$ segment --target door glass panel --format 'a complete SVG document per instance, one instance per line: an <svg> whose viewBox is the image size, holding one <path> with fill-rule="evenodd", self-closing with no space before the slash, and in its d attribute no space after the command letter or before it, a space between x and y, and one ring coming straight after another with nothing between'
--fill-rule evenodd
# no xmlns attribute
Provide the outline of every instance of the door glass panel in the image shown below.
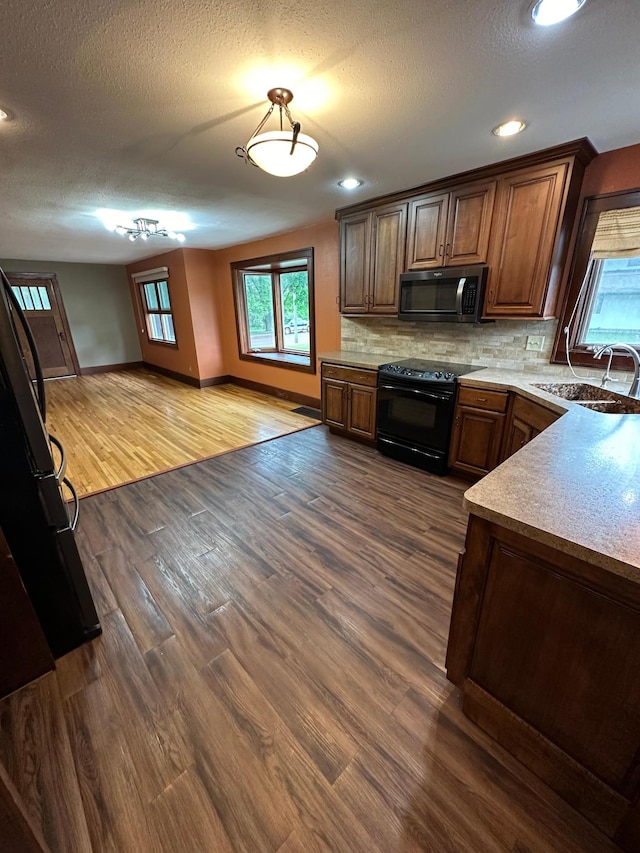
<svg viewBox="0 0 640 853"><path fill-rule="evenodd" d="M35 310L42 310L42 305L39 294L39 287L33 286L28 288L31 295Z"/></svg>
<svg viewBox="0 0 640 853"><path fill-rule="evenodd" d="M158 310L159 307L158 302L156 288L155 283L149 283L144 285L144 292L148 310Z"/></svg>
<svg viewBox="0 0 640 853"><path fill-rule="evenodd" d="M34 310L34 307L30 292L28 287L22 287L21 290L26 310Z"/></svg>
<svg viewBox="0 0 640 853"><path fill-rule="evenodd" d="M23 297L21 292L21 288L16 286L12 286L12 290L21 308L24 310L26 306L25 305Z"/></svg>
<svg viewBox="0 0 640 853"><path fill-rule="evenodd" d="M48 292L46 287L40 286L38 290L41 302L44 310L51 310L51 307Z"/></svg>
<svg viewBox="0 0 640 853"><path fill-rule="evenodd" d="M157 340L163 340L163 332L161 320L159 315L155 314L149 314L150 338Z"/></svg>
<svg viewBox="0 0 640 853"><path fill-rule="evenodd" d="M275 349L276 341L274 325L274 316L272 282L270 275L244 274L244 284L249 330L249 346L250 350Z"/></svg>
<svg viewBox="0 0 640 853"><path fill-rule="evenodd" d="M308 273L304 271L282 272L279 277L281 294L282 320L282 325L284 341L284 349L305 354L310 354L310 343Z"/></svg>
<svg viewBox="0 0 640 853"><path fill-rule="evenodd" d="M161 314L161 320L164 340L171 342L176 342L175 333L172 318L170 314Z"/></svg>
<svg viewBox="0 0 640 853"><path fill-rule="evenodd" d="M160 299L160 308L164 310L170 310L170 303L169 298L168 285L166 281L158 282L158 288Z"/></svg>

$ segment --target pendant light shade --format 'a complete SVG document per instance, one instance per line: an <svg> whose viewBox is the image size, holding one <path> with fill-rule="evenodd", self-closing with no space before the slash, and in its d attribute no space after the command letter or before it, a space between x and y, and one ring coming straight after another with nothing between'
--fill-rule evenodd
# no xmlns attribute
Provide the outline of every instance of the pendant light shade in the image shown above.
<svg viewBox="0 0 640 853"><path fill-rule="evenodd" d="M247 154L258 167L271 174L280 177L288 177L305 171L313 162L317 156L318 148L317 142L308 135L299 133L292 151L293 131L282 130L263 133L253 137L246 146Z"/></svg>
<svg viewBox="0 0 640 853"><path fill-rule="evenodd" d="M250 163L275 176L287 177L299 174L309 168L316 158L318 151L318 143L311 137L300 132L300 123L293 121L288 106L293 97L291 91L283 88L269 90L268 95L271 106L245 146L236 148L236 154ZM280 129L274 131L260 132L273 112L275 106L279 107ZM283 112L291 126L289 130L283 128Z"/></svg>

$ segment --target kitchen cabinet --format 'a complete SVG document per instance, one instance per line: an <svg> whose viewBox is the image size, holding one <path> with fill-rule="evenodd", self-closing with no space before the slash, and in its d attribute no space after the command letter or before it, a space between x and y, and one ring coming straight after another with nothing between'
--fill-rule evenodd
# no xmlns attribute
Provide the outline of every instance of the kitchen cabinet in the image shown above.
<svg viewBox="0 0 640 853"><path fill-rule="evenodd" d="M340 311L346 314L396 314L398 276L404 271L461 265L487 264L489 272L483 316L487 319L542 319L557 316L557 301L570 237L578 207L584 170L596 153L587 138L442 179L415 188L353 205L335 212L340 224Z"/></svg>
<svg viewBox="0 0 640 853"><path fill-rule="evenodd" d="M559 415L551 410L517 394L512 394L508 413L503 445L500 456L500 461L507 459L558 419Z"/></svg>
<svg viewBox="0 0 640 853"><path fill-rule="evenodd" d="M459 386L449 453L449 464L454 470L481 476L487 473L498 464L504 430L509 392Z"/></svg>
<svg viewBox="0 0 640 853"><path fill-rule="evenodd" d="M458 567L446 661L447 677L463 691L463 712L627 852L638 850L640 822L640 583L581 560L571 554L472 514Z"/></svg>
<svg viewBox="0 0 640 853"><path fill-rule="evenodd" d="M402 202L343 217L340 223L340 309L343 314L376 314L397 315L398 278L404 269L406 235L407 202Z"/></svg>
<svg viewBox="0 0 640 853"><path fill-rule="evenodd" d="M354 438L374 442L376 433L377 382L377 371L322 363L322 418L332 431Z"/></svg>
<svg viewBox="0 0 640 853"><path fill-rule="evenodd" d="M559 271L555 250L561 242L561 231L571 163L567 160L553 165L520 171L500 178L498 182L488 261L489 269L484 316L488 318L510 317L547 318L556 315L556 287ZM575 208L572 204L572 222Z"/></svg>
<svg viewBox="0 0 640 853"><path fill-rule="evenodd" d="M486 263L496 186L496 180L460 186L447 193L428 193L412 199L409 204L406 268L410 270L437 267Z"/></svg>

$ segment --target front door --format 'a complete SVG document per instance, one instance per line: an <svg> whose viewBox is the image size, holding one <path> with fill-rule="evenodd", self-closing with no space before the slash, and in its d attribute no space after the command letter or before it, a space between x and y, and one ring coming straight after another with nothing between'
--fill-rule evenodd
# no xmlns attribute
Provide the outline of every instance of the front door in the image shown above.
<svg viewBox="0 0 640 853"><path fill-rule="evenodd" d="M56 276L52 274L7 273L7 277L24 312L36 344L44 378L50 378L74 375L78 372L77 360ZM34 370L21 328L18 328L32 378Z"/></svg>

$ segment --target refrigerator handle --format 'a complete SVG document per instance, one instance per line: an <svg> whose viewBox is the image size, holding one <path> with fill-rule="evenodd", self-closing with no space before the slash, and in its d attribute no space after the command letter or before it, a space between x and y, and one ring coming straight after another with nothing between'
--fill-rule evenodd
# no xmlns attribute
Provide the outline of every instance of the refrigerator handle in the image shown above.
<svg viewBox="0 0 640 853"><path fill-rule="evenodd" d="M61 457L59 466L55 473L55 477L57 481L63 480L66 469L66 454L63 446L57 438L49 433L49 441L59 450Z"/></svg>
<svg viewBox="0 0 640 853"><path fill-rule="evenodd" d="M68 488L72 495L74 502L74 515L72 520L69 525L70 529L75 532L78 523L79 515L79 499L76 491L74 487L70 481L65 477L63 480L64 485Z"/></svg>
<svg viewBox="0 0 640 853"><path fill-rule="evenodd" d="M29 325L4 271L0 270L0 276L8 297L19 319L27 339L33 360L36 377L37 392L38 404L43 422L46 422L46 399L43 375L36 345Z"/></svg>

